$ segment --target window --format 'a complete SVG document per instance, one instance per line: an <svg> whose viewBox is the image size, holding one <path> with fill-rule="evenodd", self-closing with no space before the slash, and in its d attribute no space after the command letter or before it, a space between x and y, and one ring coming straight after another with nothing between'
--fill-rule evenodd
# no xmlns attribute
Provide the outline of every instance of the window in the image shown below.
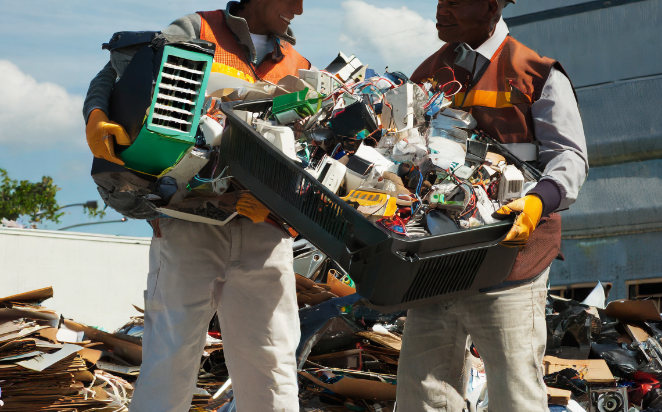
<svg viewBox="0 0 662 412"><path fill-rule="evenodd" d="M640 280L626 281L626 284L628 292L628 298L632 300L641 300L645 299L652 300L655 304L658 310L659 311L662 306L662 278L655 278L651 279L644 279Z"/></svg>
<svg viewBox="0 0 662 412"><path fill-rule="evenodd" d="M581 302L586 299L593 290L597 286L598 282L587 282L589 283L571 284L573 285L550 286L549 293L556 296L567 299L572 299L576 301ZM612 287L612 283L603 283L602 284L605 291L605 296L608 296Z"/></svg>

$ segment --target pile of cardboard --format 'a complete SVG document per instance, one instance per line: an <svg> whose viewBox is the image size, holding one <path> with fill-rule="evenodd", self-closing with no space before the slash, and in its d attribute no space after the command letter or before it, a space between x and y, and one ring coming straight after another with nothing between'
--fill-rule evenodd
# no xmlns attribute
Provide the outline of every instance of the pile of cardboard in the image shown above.
<svg viewBox="0 0 662 412"><path fill-rule="evenodd" d="M132 388L128 383L120 378L93 369L94 362L100 352L87 348L92 342L69 343L64 340L67 333L58 334L59 318L56 313L40 306L40 302L53 296L52 287L31 292L0 299L0 407L3 412L31 412L36 410L73 412L94 409L100 411L119 411L127 410L125 406L127 397L131 394Z"/></svg>
<svg viewBox="0 0 662 412"><path fill-rule="evenodd" d="M41 302L53 296L52 287L0 299L0 412L45 411L127 411L141 364L143 317L140 312L114 334L69 320L42 306ZM305 412L344 411L389 412L394 410L398 366L406 313L383 314L367 307L351 286L340 268L309 244L295 249L294 269L299 279L301 339L297 353L301 410ZM613 407L609 412L662 411L662 317L652 301L615 301L607 305L579 303L549 295L547 309L548 345L543 367L551 405L562 405L572 411L602 411L607 402ZM223 354L222 332L212 320L200 366L197 387L190 411L235 411L231 382ZM485 381L495 377L486 377L479 358L475 357L468 398L477 411L488 410Z"/></svg>
<svg viewBox="0 0 662 412"><path fill-rule="evenodd" d="M315 306L310 306L300 310L302 337L297 354L299 367L300 405L302 411L313 412L330 410L345 411L392 411L395 402L397 370L401 345L402 321L401 314L383 315L362 305L357 294L344 297L335 298Z"/></svg>
<svg viewBox="0 0 662 412"><path fill-rule="evenodd" d="M5 412L32 412L36 410L71 412L80 412L90 410L102 412L127 412L142 360L142 328L144 320L142 316L137 316L115 333L109 333L62 317L40 304L54 295L51 287L0 299L0 411ZM221 367L221 373L213 366L224 365L221 341L209 336L201 366L199 388L192 401L192 409L209 406L213 393L227 381L227 370Z"/></svg>
<svg viewBox="0 0 662 412"><path fill-rule="evenodd" d="M41 302L53 296L52 287L0 299L0 399L2 412L45 410L58 411L127 411L142 361L143 316L140 312L114 334L67 319L42 306ZM307 294L300 292L301 318L303 336L298 354L301 409L308 412L334 410L392 411L395 399L395 386L403 323L399 314L385 316L364 306L352 287L338 279L340 269L327 259L322 259L321 265L313 264L308 252L320 253L312 249L306 249L297 256L295 268L306 276L296 275L308 282ZM232 387L223 352L222 333L213 320L201 360L197 388L191 406L191 411L233 411ZM315 290L327 292L323 298L313 302L305 298Z"/></svg>

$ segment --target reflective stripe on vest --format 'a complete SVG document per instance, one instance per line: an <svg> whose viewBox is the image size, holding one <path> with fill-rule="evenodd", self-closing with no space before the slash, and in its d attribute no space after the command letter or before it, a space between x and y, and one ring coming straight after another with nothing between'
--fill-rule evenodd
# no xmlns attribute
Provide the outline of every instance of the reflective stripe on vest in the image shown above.
<svg viewBox="0 0 662 412"><path fill-rule="evenodd" d="M501 143L531 143L534 139L534 132L531 106L539 97L555 61L540 56L508 35L494 55L481 77L468 93L464 89L454 98L454 106L470 112L478 122L478 127ZM466 69L454 65L456 59L455 44L446 44L436 53L425 61L412 76L412 81L421 82L427 79L436 79L441 83L452 81L453 72L466 74Z"/></svg>
<svg viewBox="0 0 662 412"><path fill-rule="evenodd" d="M475 106L494 108L508 108L513 107L511 100L511 92L501 92L478 90L471 90L465 100L465 93L463 92L458 93L455 97L454 104L459 108L467 108Z"/></svg>
<svg viewBox="0 0 662 412"><path fill-rule="evenodd" d="M212 66L211 72L216 73L220 73L246 81L250 83L254 83L256 82L255 78L250 75L250 74L226 65L221 63L214 62Z"/></svg>

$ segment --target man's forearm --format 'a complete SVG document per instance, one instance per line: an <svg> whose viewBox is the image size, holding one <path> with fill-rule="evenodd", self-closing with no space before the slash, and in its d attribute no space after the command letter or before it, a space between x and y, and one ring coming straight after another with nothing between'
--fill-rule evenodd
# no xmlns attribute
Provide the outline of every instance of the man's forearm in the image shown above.
<svg viewBox="0 0 662 412"><path fill-rule="evenodd" d="M85 122L87 123L90 114L94 109L99 109L108 115L109 111L109 105L110 95L117 76L117 74L110 61L95 77L91 82L84 104L83 111Z"/></svg>

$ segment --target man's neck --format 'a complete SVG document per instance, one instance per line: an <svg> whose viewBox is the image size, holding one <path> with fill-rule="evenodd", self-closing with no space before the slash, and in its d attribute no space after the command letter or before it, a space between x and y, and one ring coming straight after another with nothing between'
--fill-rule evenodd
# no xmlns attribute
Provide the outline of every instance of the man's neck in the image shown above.
<svg viewBox="0 0 662 412"><path fill-rule="evenodd" d="M478 49L478 48L493 36L495 32L498 23L500 19L500 15L496 20L492 22L491 30L483 36L479 38L466 43L467 44L474 50Z"/></svg>
<svg viewBox="0 0 662 412"><path fill-rule="evenodd" d="M268 30L262 27L265 27L257 21L247 4L242 10L235 11L233 14L238 17L243 18L246 22L248 26L250 33L262 35L268 35L270 34Z"/></svg>

